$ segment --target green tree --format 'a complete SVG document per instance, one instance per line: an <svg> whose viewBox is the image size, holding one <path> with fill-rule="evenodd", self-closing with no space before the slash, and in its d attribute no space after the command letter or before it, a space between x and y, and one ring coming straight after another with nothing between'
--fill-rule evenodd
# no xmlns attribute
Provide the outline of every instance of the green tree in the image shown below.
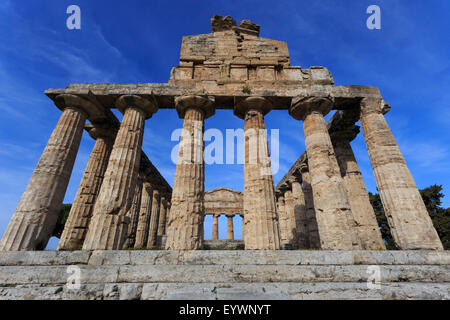
<svg viewBox="0 0 450 320"><path fill-rule="evenodd" d="M58 238L60 238L69 215L70 210L72 206L72 204L63 204L59 214L57 222L52 234L52 236L54 236Z"/></svg>
<svg viewBox="0 0 450 320"><path fill-rule="evenodd" d="M450 208L441 208L442 203L441 199L445 196L442 192L443 188L442 185L432 185L419 191L421 195L434 226L446 250L450 249ZM375 212L378 223L379 224L383 239L385 242L387 249L392 250L398 249L391 234L380 198L379 194L373 194L369 192L369 198Z"/></svg>

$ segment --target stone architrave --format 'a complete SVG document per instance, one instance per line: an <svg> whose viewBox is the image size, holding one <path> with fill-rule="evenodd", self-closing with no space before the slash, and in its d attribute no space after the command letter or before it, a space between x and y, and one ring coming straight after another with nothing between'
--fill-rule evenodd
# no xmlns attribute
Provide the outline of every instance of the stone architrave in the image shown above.
<svg viewBox="0 0 450 320"><path fill-rule="evenodd" d="M430 218L421 196L401 152L383 115L384 101L380 98L363 98L361 104L360 119L369 155L380 196L391 231L394 240L400 249L407 250L424 249L443 250L443 246Z"/></svg>
<svg viewBox="0 0 450 320"><path fill-rule="evenodd" d="M376 219L375 213L369 199L360 170L349 142L354 139L359 132L359 128L355 126L343 131L338 131L331 134L332 141L336 156L345 185L353 216L356 223L355 228L363 250L376 250L385 249L385 245L382 238L380 229Z"/></svg>
<svg viewBox="0 0 450 320"><path fill-rule="evenodd" d="M192 250L201 249L203 242L204 200L204 143L203 139L204 121L215 113L214 105L214 100L208 97L196 96L182 96L176 98L176 107L180 118L184 118L182 135L180 143L179 151L172 194L171 207L166 234L166 249L185 250Z"/></svg>
<svg viewBox="0 0 450 320"><path fill-rule="evenodd" d="M131 220L127 213L131 206L137 178L138 177L145 120L151 117L158 109L156 103L139 96L129 95L122 95L116 101L116 106L125 114L116 137L102 185L97 199L89 228L83 247L84 250L116 250L122 248L127 235L128 227Z"/></svg>
<svg viewBox="0 0 450 320"><path fill-rule="evenodd" d="M161 194L159 190L155 187L153 190L152 206L150 219L148 237L147 244L147 248L151 248L156 246L157 241L157 237L158 225L160 213L161 198Z"/></svg>
<svg viewBox="0 0 450 320"><path fill-rule="evenodd" d="M160 207L160 211L158 225L157 236L160 237L166 234L166 228L167 210L167 206L166 195L164 194L161 195Z"/></svg>
<svg viewBox="0 0 450 320"><path fill-rule="evenodd" d="M127 240L124 244L124 248L133 248L136 238L137 226L139 218L139 214L141 205L142 192L143 188L143 182L142 177L138 176L137 182L136 184L135 191L131 206L127 214L130 218L130 223L128 229L127 236Z"/></svg>
<svg viewBox="0 0 450 320"><path fill-rule="evenodd" d="M305 198L299 177L293 176L289 179L291 185L293 202L294 208L295 228L296 234L296 247L300 249L305 249L309 247L308 228L307 230L308 223L306 213L306 209Z"/></svg>
<svg viewBox="0 0 450 320"><path fill-rule="evenodd" d="M306 151L308 158L309 171L311 176L311 184L314 195L314 205L322 249L332 249L345 250L358 249L360 245L356 235L350 205L330 138L324 118L332 109L333 101L329 95L319 92L313 92L310 96L294 98L289 112L296 120L303 120L303 124L305 137Z"/></svg>
<svg viewBox="0 0 450 320"><path fill-rule="evenodd" d="M245 234L244 241L246 250L276 250L280 249L280 235L278 219L276 208L276 202L272 171L268 145L267 134L264 119L264 115L269 112L271 107L269 101L260 97L249 97L239 101L235 101L235 105L234 112L239 118L244 119L244 133L245 137L244 148L244 200L243 204L245 220Z"/></svg>
<svg viewBox="0 0 450 320"><path fill-rule="evenodd" d="M139 213L138 223L136 233L136 237L134 245L134 249L141 249L146 247L148 239L148 235L150 219L152 205L153 193L153 187L151 183L145 181L143 184L141 202Z"/></svg>
<svg viewBox="0 0 450 320"><path fill-rule="evenodd" d="M51 236L57 221L79 147L85 122L93 105L90 101L74 95L64 94L55 97L55 103L63 112L39 160L9 224L0 242L0 251L37 250L43 250Z"/></svg>
<svg viewBox="0 0 450 320"><path fill-rule="evenodd" d="M81 249L86 235L96 199L102 183L113 145L116 134L116 130L112 128L99 125L95 126L91 125L84 127L88 130L89 134L96 142L92 151L81 181L58 245L58 250L68 250Z"/></svg>
<svg viewBox="0 0 450 320"><path fill-rule="evenodd" d="M227 240L234 240L234 234L233 221L234 215L227 215Z"/></svg>
<svg viewBox="0 0 450 320"><path fill-rule="evenodd" d="M213 214L212 234L212 240L218 240L218 227L219 227L218 223L218 219L220 215L216 214Z"/></svg>

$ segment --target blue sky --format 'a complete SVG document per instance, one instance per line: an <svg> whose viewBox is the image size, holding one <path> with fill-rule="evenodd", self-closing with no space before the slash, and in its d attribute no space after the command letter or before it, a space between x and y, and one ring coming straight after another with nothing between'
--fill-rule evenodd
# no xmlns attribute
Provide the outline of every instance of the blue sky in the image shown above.
<svg viewBox="0 0 450 320"><path fill-rule="evenodd" d="M164 83L168 81L170 69L178 64L181 36L210 33L210 18L215 14L232 16L238 22L245 18L261 25L261 36L288 42L292 64L304 67L324 65L332 72L336 85L376 85L393 109L385 116L419 188L441 183L444 187L444 206L450 206L450 133L450 1L346 1L342 0L296 1L202 1L90 1L74 0L20 1L1 0L0 8L0 150L0 235L4 232L37 162L61 113L43 93L46 88L62 88L71 83L89 82L138 83ZM173 130L183 125L174 110L160 110L146 124L143 149L171 185L176 168L169 158L175 143L169 139ZM286 111L276 111L265 116L267 129L280 129L280 171L273 177L276 184L305 148L301 123L291 118ZM206 166L206 190L222 186L243 190L242 165L216 165ZM64 202L72 202L93 145L92 139L84 134ZM362 133L352 144L368 190L374 192L376 187ZM228 111L217 111L216 115L205 122L206 129L215 128L220 130L242 128L243 122ZM82 17L81 30L67 30L66 25L66 8L72 4L80 5ZM366 8L373 3L381 7L381 30L366 29ZM207 218L205 228L206 238L211 236L211 219ZM221 219L220 237L226 237L226 220ZM235 221L235 232L241 234L239 221ZM48 248L56 247L53 239Z"/></svg>

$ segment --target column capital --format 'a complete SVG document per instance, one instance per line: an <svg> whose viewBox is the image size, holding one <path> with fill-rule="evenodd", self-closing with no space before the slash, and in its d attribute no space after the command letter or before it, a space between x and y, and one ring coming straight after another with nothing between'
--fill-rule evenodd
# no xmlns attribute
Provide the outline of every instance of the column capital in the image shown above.
<svg viewBox="0 0 450 320"><path fill-rule="evenodd" d="M307 96L298 96L293 98L289 109L289 113L294 119L299 120L304 120L307 116L313 112L317 112L324 116L328 114L331 110L334 103L334 99L328 94L324 92L314 92Z"/></svg>
<svg viewBox="0 0 450 320"><path fill-rule="evenodd" d="M292 175L287 179L287 183L291 186L293 185L291 184L298 182L296 183L301 183L301 175L300 177L295 175Z"/></svg>
<svg viewBox="0 0 450 320"><path fill-rule="evenodd" d="M88 119L92 120L93 116L95 118L96 113L98 115L99 107L90 101L86 99L76 95L70 94L61 94L56 96L54 100L54 104L61 110L63 110L67 108L71 108L76 109L83 112Z"/></svg>
<svg viewBox="0 0 450 320"><path fill-rule="evenodd" d="M348 143L355 139L357 135L358 135L360 131L360 127L356 125L354 125L342 129L340 130L333 131L329 133L330 135L331 141L335 144L344 143Z"/></svg>
<svg viewBox="0 0 450 320"><path fill-rule="evenodd" d="M152 98L147 98L135 95L122 95L116 99L115 104L118 109L123 113L125 113L125 110L131 107L137 108L144 112L146 120L147 119L151 118L154 113L158 111L158 106L156 100Z"/></svg>
<svg viewBox="0 0 450 320"><path fill-rule="evenodd" d="M181 96L175 97L175 104L179 117L183 119L185 115L186 110L193 108L202 111L204 115L204 119L208 118L215 114L215 110L214 105L215 101L215 97L211 96L187 95L185 96Z"/></svg>
<svg viewBox="0 0 450 320"><path fill-rule="evenodd" d="M117 129L112 127L112 126L105 124L106 125L101 125L85 124L85 129L94 140L96 140L99 138L109 139L113 140L115 137L117 133Z"/></svg>
<svg viewBox="0 0 450 320"><path fill-rule="evenodd" d="M260 111L263 115L263 116L267 114L271 109L271 103L266 99L262 97L256 96L246 97L248 98L239 97L235 97L234 106L234 113L238 118L244 119L247 112L253 110Z"/></svg>
<svg viewBox="0 0 450 320"><path fill-rule="evenodd" d="M299 168L302 175L303 175L303 173L309 172L309 167L307 163L302 163Z"/></svg>
<svg viewBox="0 0 450 320"><path fill-rule="evenodd" d="M390 109L391 108L389 104L380 97L366 97L361 100L360 105L361 114L364 115L372 113L377 113L386 114Z"/></svg>

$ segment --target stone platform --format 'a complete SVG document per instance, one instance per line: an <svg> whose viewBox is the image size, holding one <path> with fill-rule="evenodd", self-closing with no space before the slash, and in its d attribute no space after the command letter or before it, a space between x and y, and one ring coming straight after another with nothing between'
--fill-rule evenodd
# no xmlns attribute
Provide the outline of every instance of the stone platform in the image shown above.
<svg viewBox="0 0 450 320"><path fill-rule="evenodd" d="M413 299L450 299L450 252L443 251L270 251L215 250L190 251L128 250L124 251L52 251L0 252L0 299L202 299ZM69 266L78 266L81 277L81 286L79 290L68 289L67 282L70 275ZM381 279L380 289L369 289L367 283L373 272L374 265L379 267Z"/></svg>

